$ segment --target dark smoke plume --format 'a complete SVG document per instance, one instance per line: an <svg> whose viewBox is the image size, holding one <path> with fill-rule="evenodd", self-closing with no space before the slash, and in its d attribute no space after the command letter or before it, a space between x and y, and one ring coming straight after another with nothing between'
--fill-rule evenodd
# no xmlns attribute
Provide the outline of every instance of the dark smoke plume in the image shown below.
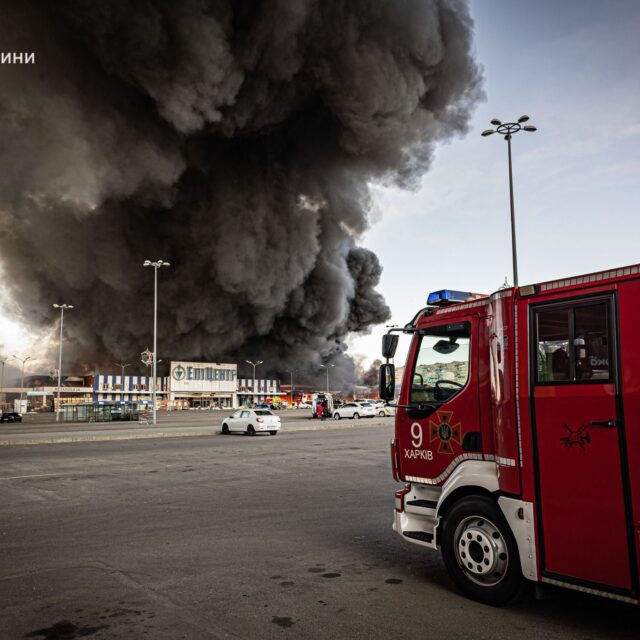
<svg viewBox="0 0 640 640"><path fill-rule="evenodd" d="M35 52L35 65L0 65L0 246L4 286L23 319L35 328L53 325L52 301L76 305L66 325L75 361L101 367L120 358L129 359L151 344L152 272L141 267L144 259L164 258L173 265L160 273L159 353L162 358L262 358L273 372L335 358L345 350L344 338L389 318L389 309L375 289L382 269L375 255L356 243L368 224L370 182L412 186L428 167L435 142L465 131L471 108L481 95L479 70L472 58L472 25L465 1L450 0L139 0L1 2L0 40L3 51Z"/></svg>

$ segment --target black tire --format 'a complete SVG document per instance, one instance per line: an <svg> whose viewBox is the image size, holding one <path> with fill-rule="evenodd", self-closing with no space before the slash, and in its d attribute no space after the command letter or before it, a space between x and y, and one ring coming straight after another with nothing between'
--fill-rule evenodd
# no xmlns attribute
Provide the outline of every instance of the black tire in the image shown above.
<svg viewBox="0 0 640 640"><path fill-rule="evenodd" d="M231 433L227 424L223 424L222 427L221 433L224 435L228 435Z"/></svg>
<svg viewBox="0 0 640 640"><path fill-rule="evenodd" d="M247 431L247 435L251 436L255 436L256 434L256 432L253 426L252 425L248 425Z"/></svg>
<svg viewBox="0 0 640 640"><path fill-rule="evenodd" d="M340 414L337 411L335 414L334 412L333 418L336 420L340 420L341 418Z"/></svg>
<svg viewBox="0 0 640 640"><path fill-rule="evenodd" d="M357 420L361 417L360 416L356 411L353 415L353 419L356 420Z"/></svg>
<svg viewBox="0 0 640 640"><path fill-rule="evenodd" d="M444 518L440 542L444 562L451 579L459 590L469 598L493 606L501 606L519 599L523 594L526 587L526 582L522 574L517 545L509 527L497 503L487 496L471 496L461 500L452 507Z"/></svg>
<svg viewBox="0 0 640 640"><path fill-rule="evenodd" d="M269 432L271 436L276 436L278 433L278 431L271 431Z"/></svg>

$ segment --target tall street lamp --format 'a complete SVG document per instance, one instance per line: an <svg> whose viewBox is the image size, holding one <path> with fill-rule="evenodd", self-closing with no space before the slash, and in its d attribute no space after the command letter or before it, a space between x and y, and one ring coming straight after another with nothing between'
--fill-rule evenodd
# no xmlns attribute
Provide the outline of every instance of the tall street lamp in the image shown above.
<svg viewBox="0 0 640 640"><path fill-rule="evenodd" d="M157 293L158 269L162 267L169 267L170 263L160 259L154 262L147 260L143 263L143 267L154 267L154 309L153 332L153 378L152 382L153 424L155 425L157 421L156 412L156 385L157 363Z"/></svg>
<svg viewBox="0 0 640 640"><path fill-rule="evenodd" d="M264 363L261 361L254 362L247 360L246 359L246 363L252 365L253 369L252 387L253 395L253 401L255 404L255 389L256 371L256 367Z"/></svg>
<svg viewBox="0 0 640 640"><path fill-rule="evenodd" d="M56 422L60 422L60 411L61 407L60 398L61 376L62 351L63 335L63 327L64 311L74 309L73 305L61 304L52 304L53 308L60 309L61 314L60 319L60 330L59 353L58 379L57 392L56 418Z"/></svg>
<svg viewBox="0 0 640 640"><path fill-rule="evenodd" d="M326 369L326 378L327 392L328 394L330 390L329 381L329 370L330 368L336 366L333 364L329 364L325 365L321 364L320 366Z"/></svg>
<svg viewBox="0 0 640 640"><path fill-rule="evenodd" d="M503 123L497 118L492 119L490 123L497 128L484 130L481 135L486 137L494 133L498 133L503 135L508 144L508 160L509 178L510 200L511 222L512 249L513 273L514 287L518 287L518 276L517 263L516 240L515 221L512 168L511 140L513 135L521 130L529 132L533 132L537 130L536 126L522 124L529 120L529 116L523 115L514 123Z"/></svg>
<svg viewBox="0 0 640 640"><path fill-rule="evenodd" d="M20 399L20 410L22 411L23 394L24 388L24 374L25 364L32 356L25 357L27 358L22 359L14 355L10 357L12 357L21 362L22 364L21 386Z"/></svg>
<svg viewBox="0 0 640 640"><path fill-rule="evenodd" d="M121 399L123 403L124 401L124 371L126 367L131 366L131 363L114 363L114 366L118 366L121 367Z"/></svg>

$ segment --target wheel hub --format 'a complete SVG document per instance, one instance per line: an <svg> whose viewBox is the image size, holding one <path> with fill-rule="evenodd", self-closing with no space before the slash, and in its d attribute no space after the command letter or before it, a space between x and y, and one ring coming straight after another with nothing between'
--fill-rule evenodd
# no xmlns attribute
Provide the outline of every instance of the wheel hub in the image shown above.
<svg viewBox="0 0 640 640"><path fill-rule="evenodd" d="M456 531L455 538L456 557L460 566L471 580L483 586L493 586L499 583L505 576L508 566L508 550L505 540L497 527L485 518L475 516L464 519L459 525Z"/></svg>

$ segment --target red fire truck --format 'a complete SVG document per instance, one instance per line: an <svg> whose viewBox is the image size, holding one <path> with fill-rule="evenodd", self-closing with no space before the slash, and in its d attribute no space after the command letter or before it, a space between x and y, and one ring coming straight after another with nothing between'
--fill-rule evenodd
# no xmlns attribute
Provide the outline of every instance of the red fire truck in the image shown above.
<svg viewBox="0 0 640 640"><path fill-rule="evenodd" d="M499 605L519 597L528 581L558 585L637 604L640 600L638 550L640 539L640 265L503 290L488 296L445 290L429 294L428 303L404 328L392 329L383 339L383 354L387 361L380 369L380 397L393 402L395 371L392 362L399 336L394 331L412 336L397 405L395 433L391 446L393 476L406 485L395 494L394 530L406 540L431 549L440 549L451 579L463 593L482 602Z"/></svg>

